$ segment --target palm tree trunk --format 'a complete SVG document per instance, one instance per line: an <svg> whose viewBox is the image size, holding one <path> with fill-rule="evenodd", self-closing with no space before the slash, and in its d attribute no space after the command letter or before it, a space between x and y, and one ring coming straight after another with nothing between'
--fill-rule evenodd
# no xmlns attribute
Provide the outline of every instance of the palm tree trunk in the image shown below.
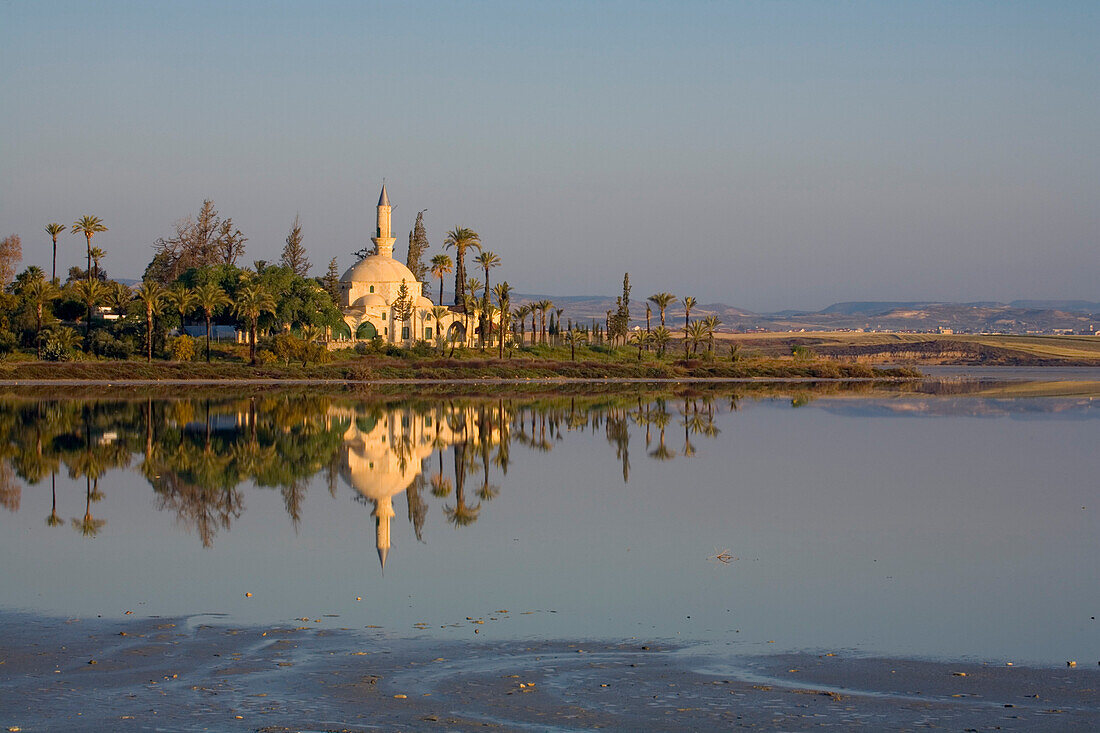
<svg viewBox="0 0 1100 733"><path fill-rule="evenodd" d="M56 273L57 246L56 234L53 237L53 253L52 276L51 281L54 282L57 280Z"/></svg>
<svg viewBox="0 0 1100 733"><path fill-rule="evenodd" d="M444 280L442 272L440 278L439 301L439 305L442 306L443 294L443 286Z"/></svg>
<svg viewBox="0 0 1100 733"><path fill-rule="evenodd" d="M87 246L87 266L86 275L88 280L91 280L91 255L90 246L91 234L87 232L86 236Z"/></svg>
<svg viewBox="0 0 1100 733"><path fill-rule="evenodd" d="M152 353L152 342L153 320L151 311L147 311L147 362L151 363Z"/></svg>
<svg viewBox="0 0 1100 733"><path fill-rule="evenodd" d="M211 359L210 353L211 343L211 331L210 314L206 312L205 316L206 338L206 360L209 364Z"/></svg>

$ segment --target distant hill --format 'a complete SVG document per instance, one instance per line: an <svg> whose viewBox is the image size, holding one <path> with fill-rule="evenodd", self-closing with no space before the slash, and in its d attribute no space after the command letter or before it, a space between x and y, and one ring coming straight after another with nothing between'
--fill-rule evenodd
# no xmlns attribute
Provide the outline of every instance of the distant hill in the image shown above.
<svg viewBox="0 0 1100 733"><path fill-rule="evenodd" d="M1045 310L1056 310L1070 312L1100 313L1100 302L1094 302L1079 300L1015 300L1008 304L1012 307Z"/></svg>
<svg viewBox="0 0 1100 733"><path fill-rule="evenodd" d="M1076 300L1018 300L1010 303L984 302L956 303L929 301L861 301L839 302L815 312L792 310L760 313L718 302L700 304L692 309L692 317L719 316L724 331L742 331L760 328L777 331L850 330L921 331L951 330L959 333L1001 332L1008 333L1049 332L1056 329L1087 333L1090 326L1100 332L1100 303ZM557 308L563 308L563 319L579 323L604 322L607 311L616 309L615 297L603 295L556 296L543 294L513 293L512 302L516 306L544 299L552 300ZM666 309L666 325L674 330L683 326L684 307L678 302ZM631 300L632 325L644 326L646 300L642 297ZM660 322L657 309L652 307L651 324L656 326ZM445 295L444 303L452 302L453 296Z"/></svg>
<svg viewBox="0 0 1100 733"><path fill-rule="evenodd" d="M919 308L929 304L926 302L865 302L857 301L836 303L818 312L827 315L876 315L900 308Z"/></svg>

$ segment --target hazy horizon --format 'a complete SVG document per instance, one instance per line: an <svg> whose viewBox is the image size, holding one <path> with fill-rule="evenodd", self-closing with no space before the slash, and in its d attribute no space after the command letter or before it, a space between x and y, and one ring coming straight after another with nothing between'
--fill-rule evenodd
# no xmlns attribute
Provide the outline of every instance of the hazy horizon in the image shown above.
<svg viewBox="0 0 1100 733"><path fill-rule="evenodd" d="M108 3L7 3L0 13L0 236L21 235L25 264L50 265L45 223L98 214L111 230L95 237L112 277L140 277L156 240L208 198L249 237L245 261L277 259L296 213L317 275L334 255L345 270L369 236L382 178L387 179L400 258L417 209L425 209L431 256L452 226L472 226L504 263L494 274L523 292L615 295L629 270L637 301L660 289L753 310L819 309L838 301L995 301L1065 299L1097 301L1100 168L1100 6L1090 3L623 3L232 3ZM60 241L59 272L81 262L84 241L65 232Z"/></svg>

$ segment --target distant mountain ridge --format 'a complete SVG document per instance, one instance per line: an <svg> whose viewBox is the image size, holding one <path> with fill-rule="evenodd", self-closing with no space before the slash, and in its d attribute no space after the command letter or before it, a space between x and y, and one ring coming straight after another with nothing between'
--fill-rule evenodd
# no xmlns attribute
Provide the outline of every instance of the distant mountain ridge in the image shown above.
<svg viewBox="0 0 1100 733"><path fill-rule="evenodd" d="M1067 331L1090 333L1089 328L1100 332L1100 302L1077 300L1016 300L1009 303L979 301L966 303L934 301L852 301L835 303L819 311L813 312L790 310L767 313L758 313L719 302L700 304L692 309L692 317L718 316L722 321L721 331L763 329L778 331L823 330L852 330L990 332L1017 333ZM583 296L556 296L513 293L513 305L548 299L564 310L562 318L582 323L603 322L608 311L616 308L615 297L597 295ZM678 302L666 309L666 325L671 328L681 328L684 317L684 307ZM645 326L645 298L631 299L632 325ZM651 305L650 323L655 326L659 320L657 309Z"/></svg>

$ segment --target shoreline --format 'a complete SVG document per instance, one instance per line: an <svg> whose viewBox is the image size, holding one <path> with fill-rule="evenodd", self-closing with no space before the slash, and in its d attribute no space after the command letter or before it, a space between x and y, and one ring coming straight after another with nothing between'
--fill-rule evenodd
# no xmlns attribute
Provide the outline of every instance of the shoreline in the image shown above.
<svg viewBox="0 0 1100 733"><path fill-rule="evenodd" d="M246 626L203 623L206 617L68 620L0 611L0 724L10 730L137 730L152 726L181 730L348 730L430 728L473 730L487 726L547 730L668 730L728 728L738 726L803 730L822 726L892 728L938 724L955 729L998 726L1003 730L1091 730L1100 724L1100 670L1091 662L1062 669L818 653L742 655L634 639L622 641L449 641L389 638L381 634L288 625Z"/></svg>
<svg viewBox="0 0 1100 733"><path fill-rule="evenodd" d="M682 383L731 384L744 384L862 383L887 383L920 381L923 377L883 377L566 377L539 377L517 378L486 377L482 378L391 378L369 379L305 378L225 378L221 379L201 378L129 379L79 379L67 378L45 379L0 379L0 387L35 386L81 386L232 385L344 386L369 385L486 385L625 384L678 384Z"/></svg>

